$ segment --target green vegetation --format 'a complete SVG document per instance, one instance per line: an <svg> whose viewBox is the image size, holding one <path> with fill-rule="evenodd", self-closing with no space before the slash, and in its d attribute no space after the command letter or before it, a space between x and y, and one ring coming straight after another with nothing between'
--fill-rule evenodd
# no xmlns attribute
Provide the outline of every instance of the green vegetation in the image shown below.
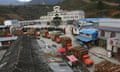
<svg viewBox="0 0 120 72"><path fill-rule="evenodd" d="M24 19L28 19L26 20L32 19L36 19L37 17L37 19L42 15L46 15L47 13L47 11L53 10L51 9L52 7L51 6L39 5L30 5L26 6L28 5L24 6L14 6L10 5L12 6L0 6L0 14L15 14L23 18Z"/></svg>
<svg viewBox="0 0 120 72"><path fill-rule="evenodd" d="M67 0L63 1L63 3L59 4L63 9L72 10L84 10L85 12L86 17L109 17L120 18L120 12L119 14L120 10L120 2L117 0L87 0L90 2L86 2L85 0ZM118 2L117 2L115 1L118 1ZM117 10L117 14L116 12Z"/></svg>
<svg viewBox="0 0 120 72"><path fill-rule="evenodd" d="M65 0L59 4L56 5L60 5L62 9L67 10L84 10L85 12L86 17L109 17L120 18L120 0L86 0L88 1L84 0ZM0 6L0 24L2 24L2 21L6 19L17 19L22 20L26 19L24 20L35 19L39 19L41 15L42 16L47 14L47 12L52 11L52 9L53 5L32 5L18 6L14 6L10 5L12 6ZM114 4L111 4L112 3Z"/></svg>

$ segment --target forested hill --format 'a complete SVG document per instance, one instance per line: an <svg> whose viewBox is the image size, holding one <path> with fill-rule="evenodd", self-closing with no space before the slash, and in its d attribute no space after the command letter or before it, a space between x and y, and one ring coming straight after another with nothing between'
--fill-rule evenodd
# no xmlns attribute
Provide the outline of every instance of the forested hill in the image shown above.
<svg viewBox="0 0 120 72"><path fill-rule="evenodd" d="M84 10L86 14L86 17L111 17L120 18L120 0L65 0L60 4L59 4L62 8L70 10Z"/></svg>
<svg viewBox="0 0 120 72"><path fill-rule="evenodd" d="M41 5L26 5L24 6L0 6L0 25L4 20L9 19L14 19L25 20L38 19L41 17L39 16L46 15L48 11L52 11L52 7L54 6L49 5L51 6Z"/></svg>
<svg viewBox="0 0 120 72"><path fill-rule="evenodd" d="M58 4L56 4L56 5L60 5L62 9L67 10L84 10L85 12L86 17L107 17L120 18L120 0L64 0L64 1ZM14 6L10 5L11 6L0 6L0 24L3 20L8 19L18 19L22 20L26 19L25 20L34 19L38 19L41 17L39 16L45 15L48 13L46 12L52 11L52 7L55 5L31 5L18 6Z"/></svg>

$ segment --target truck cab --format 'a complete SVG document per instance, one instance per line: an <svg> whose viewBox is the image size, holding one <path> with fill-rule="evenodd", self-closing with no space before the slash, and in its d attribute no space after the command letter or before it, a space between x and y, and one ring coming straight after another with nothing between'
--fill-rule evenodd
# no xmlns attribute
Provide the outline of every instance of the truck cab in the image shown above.
<svg viewBox="0 0 120 72"><path fill-rule="evenodd" d="M9 26L1 25L0 26L0 47L8 47L12 41L17 39L17 37L16 36L12 36L12 34L10 32L10 27Z"/></svg>
<svg viewBox="0 0 120 72"><path fill-rule="evenodd" d="M89 66L93 64L93 60L89 58L91 57L87 54L85 54L82 56L82 60L85 65Z"/></svg>
<svg viewBox="0 0 120 72"><path fill-rule="evenodd" d="M68 64L68 65L72 67L72 68L77 66L78 64L78 59L73 55L68 55L66 56Z"/></svg>

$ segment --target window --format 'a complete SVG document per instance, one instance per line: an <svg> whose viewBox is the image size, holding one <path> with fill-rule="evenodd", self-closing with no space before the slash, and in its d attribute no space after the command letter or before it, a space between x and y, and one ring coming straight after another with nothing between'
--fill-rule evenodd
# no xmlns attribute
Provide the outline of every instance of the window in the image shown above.
<svg viewBox="0 0 120 72"><path fill-rule="evenodd" d="M81 31L80 34L83 34Z"/></svg>
<svg viewBox="0 0 120 72"><path fill-rule="evenodd" d="M86 34L86 36L91 36L88 34Z"/></svg>
<svg viewBox="0 0 120 72"><path fill-rule="evenodd" d="M116 36L115 32L111 32L110 37L115 37Z"/></svg>
<svg viewBox="0 0 120 72"><path fill-rule="evenodd" d="M75 18L78 18L78 16L75 16Z"/></svg>
<svg viewBox="0 0 120 72"><path fill-rule="evenodd" d="M102 30L100 34L100 35L104 37L105 35L105 31Z"/></svg>

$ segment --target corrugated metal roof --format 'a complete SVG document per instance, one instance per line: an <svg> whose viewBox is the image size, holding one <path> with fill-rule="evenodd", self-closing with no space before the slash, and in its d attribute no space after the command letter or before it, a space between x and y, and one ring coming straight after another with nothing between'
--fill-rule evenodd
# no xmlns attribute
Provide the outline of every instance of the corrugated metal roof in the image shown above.
<svg viewBox="0 0 120 72"><path fill-rule="evenodd" d="M100 20L106 20L111 18L85 18L86 21L98 22Z"/></svg>
<svg viewBox="0 0 120 72"><path fill-rule="evenodd" d="M0 37L0 41L6 41L15 40L19 37L15 36L11 36L13 37Z"/></svg>
<svg viewBox="0 0 120 72"><path fill-rule="evenodd" d="M114 32L120 32L120 28L110 27L108 27L101 26L100 25L99 30L109 31Z"/></svg>
<svg viewBox="0 0 120 72"><path fill-rule="evenodd" d="M8 26L2 25L0 25L0 28L4 28Z"/></svg>

